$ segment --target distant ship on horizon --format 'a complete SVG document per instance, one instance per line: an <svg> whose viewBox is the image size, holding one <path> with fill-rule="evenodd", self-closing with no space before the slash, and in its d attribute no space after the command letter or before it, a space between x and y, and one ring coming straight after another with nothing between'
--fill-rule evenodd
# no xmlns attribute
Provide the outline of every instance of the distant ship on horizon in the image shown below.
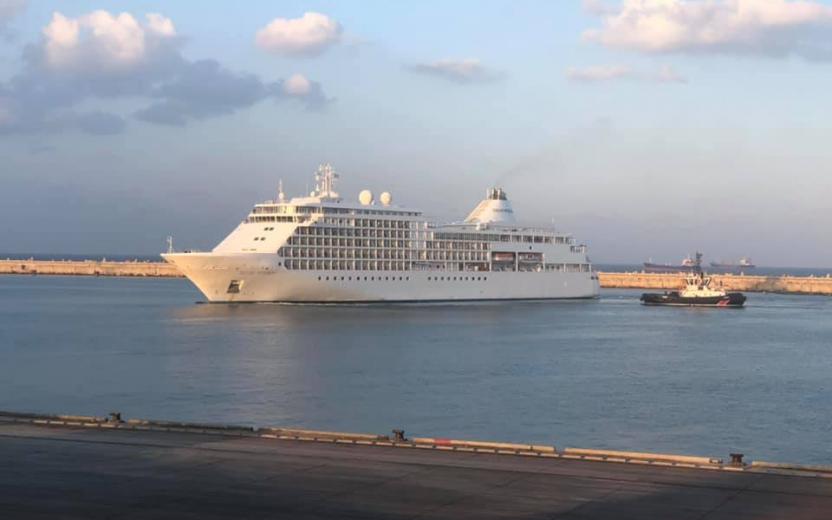
<svg viewBox="0 0 832 520"><path fill-rule="evenodd" d="M703 253L697 252L692 256L688 255L680 264L660 263L655 263L651 260L643 263L645 272L656 273L702 272L702 263ZM709 263L710 271L725 273L740 273L757 268L749 257L741 257L738 261L734 262L718 261L713 261Z"/></svg>
<svg viewBox="0 0 832 520"><path fill-rule="evenodd" d="M752 270L756 268L756 266L749 257L742 257L736 262L726 262L724 261L710 262L710 267L714 270L725 272L743 272L747 270Z"/></svg>
<svg viewBox="0 0 832 520"><path fill-rule="evenodd" d="M679 264L676 265L668 263L654 263L651 259L643 263L645 272L658 273L696 272L701 270L702 253L696 252L693 258L689 255Z"/></svg>

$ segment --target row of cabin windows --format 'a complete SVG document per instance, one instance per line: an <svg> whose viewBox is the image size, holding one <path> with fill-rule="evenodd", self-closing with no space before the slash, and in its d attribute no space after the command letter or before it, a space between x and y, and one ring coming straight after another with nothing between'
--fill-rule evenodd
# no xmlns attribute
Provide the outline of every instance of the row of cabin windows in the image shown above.
<svg viewBox="0 0 832 520"><path fill-rule="evenodd" d="M335 276L327 276L323 277L321 276L317 276L318 281L330 281L330 277L334 281L338 281L339 277ZM364 276L362 281L382 281L381 275L377 277L373 276ZM353 281L353 276L340 276L340 282L341 281ZM383 279L383 281L395 281L397 280L396 276L391 277L386 275ZM407 276L398 276L398 282L399 281L409 281L411 277ZM354 281L361 281L363 277L356 276Z"/></svg>
<svg viewBox="0 0 832 520"><path fill-rule="evenodd" d="M464 276L448 276L432 277L428 276L428 281L470 281L487 281L488 278L484 276L472 277Z"/></svg>
<svg viewBox="0 0 832 520"><path fill-rule="evenodd" d="M398 238L402 239L415 238L416 234L409 231L378 229L327 229L328 233L320 233L312 235L297 233L292 238L302 241L318 240L326 238L352 238L356 237L387 238Z"/></svg>
<svg viewBox="0 0 832 520"><path fill-rule="evenodd" d="M290 270L331 270L380 271L407 271L411 270L410 262L405 261L373 260L329 260L285 259L284 266Z"/></svg>
<svg viewBox="0 0 832 520"><path fill-rule="evenodd" d="M421 223L409 221L362 219L325 219L316 226L305 226L297 230L297 234L320 235L338 234L333 232L340 230L359 228L376 229L388 229L411 230L419 229ZM336 227L325 227L328 226L338 226Z"/></svg>
<svg viewBox="0 0 832 520"><path fill-rule="evenodd" d="M307 221L306 217L278 216L249 216L246 220L247 223L262 222L275 222L290 223L294 222L298 223Z"/></svg>
<svg viewBox="0 0 832 520"><path fill-rule="evenodd" d="M408 237L412 235L408 231L420 229L417 222L363 219L337 219L337 221L333 220L332 224L347 226L343 227L306 226L296 229L296 234L302 236L308 235L315 236L341 236L345 237L358 236L379 236L377 230L404 230L404 235L394 235ZM473 241L477 243L498 242L565 244L571 243L571 238L563 236L527 235L515 234L473 233L453 233L437 231L421 231L418 236L429 240L431 239L441 242L451 242Z"/></svg>
<svg viewBox="0 0 832 520"><path fill-rule="evenodd" d="M331 260L309 259L285 259L284 264L287 270L322 270L365 271L453 271L459 272L496 271L553 272L592 272L592 264L544 264L515 266L512 262L508 264L492 263L490 267L487 262L440 262L426 263L402 261L376 260Z"/></svg>
<svg viewBox="0 0 832 520"><path fill-rule="evenodd" d="M571 238L564 236L532 235L514 234L475 233L460 233L436 231L433 237L438 240L472 240L496 242L516 242L529 243L566 244L570 243Z"/></svg>
<svg viewBox="0 0 832 520"><path fill-rule="evenodd" d="M394 259L472 261L488 261L488 252L470 252L421 250L409 249L375 248L363 249L341 248L315 248L293 247L283 247L278 250L278 255L287 258L320 258L343 259Z"/></svg>
<svg viewBox="0 0 832 520"><path fill-rule="evenodd" d="M334 214L353 215L373 215L396 216L419 216L422 212L383 210L320 207L316 206L297 206L275 205L258 205L253 208L252 213L256 215L262 214L285 213L312 214L319 214L330 215Z"/></svg>

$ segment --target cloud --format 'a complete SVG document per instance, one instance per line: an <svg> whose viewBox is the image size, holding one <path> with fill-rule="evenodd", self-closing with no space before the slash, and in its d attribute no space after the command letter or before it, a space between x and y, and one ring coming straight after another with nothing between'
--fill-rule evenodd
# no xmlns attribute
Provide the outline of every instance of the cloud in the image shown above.
<svg viewBox="0 0 832 520"><path fill-rule="evenodd" d="M55 12L50 23L43 30L44 39L43 46L45 63L52 69L60 70L83 71L87 70L112 71L131 69L145 62L153 59L153 53L166 45L164 41L176 37L175 28L171 20L157 14L148 14L145 23L141 23L129 13L112 14L106 11L99 10L74 19Z"/></svg>
<svg viewBox="0 0 832 520"><path fill-rule="evenodd" d="M688 79L674 70L670 65L663 65L653 77L653 80L660 83L687 83Z"/></svg>
<svg viewBox="0 0 832 520"><path fill-rule="evenodd" d="M742 54L777 56L797 55L811 59L832 59L832 7L815 1L763 0L623 0L618 8L608 8L595 1L584 4L603 21L601 28L584 31L584 41L596 42L608 47L627 49L649 53L676 52Z"/></svg>
<svg viewBox="0 0 832 520"><path fill-rule="evenodd" d="M0 37L7 40L11 41L14 37L8 26L11 20L25 11L28 6L28 0L0 0Z"/></svg>
<svg viewBox="0 0 832 520"><path fill-rule="evenodd" d="M293 19L281 18L276 18L256 33L255 41L258 47L268 52L280 55L299 57L310 57L319 55L333 45L340 41L343 32L340 24L326 15L314 12L306 12L302 17Z"/></svg>
<svg viewBox="0 0 832 520"><path fill-rule="evenodd" d="M192 121L234 113L238 110L250 107L259 102L269 98L276 100L289 99L297 100L308 109L319 109L331 101L324 94L319 84L296 73L287 80L270 83L264 83L258 76L251 74L238 74L226 69L214 60L202 60L186 65L174 80L162 84L155 89L152 95L160 100L134 114L138 119L148 122L165 125L182 126Z"/></svg>
<svg viewBox="0 0 832 520"><path fill-rule="evenodd" d="M621 65L598 65L581 68L574 67L567 69L565 76L571 81L578 83L603 83L621 80L627 80L646 81L658 83L687 83L687 78L679 74L670 65L664 65L657 71L653 73L646 73L635 70L629 66Z"/></svg>
<svg viewBox="0 0 832 520"><path fill-rule="evenodd" d="M300 74L295 74L287 78L283 83L283 91L290 96L303 96L308 94L311 90L311 83L307 78Z"/></svg>
<svg viewBox="0 0 832 520"><path fill-rule="evenodd" d="M417 73L428 75L463 84L491 82L502 79L504 75L500 72L484 67L478 59L464 59L460 60L446 59L427 63L421 63L410 66L410 70Z"/></svg>
<svg viewBox="0 0 832 520"><path fill-rule="evenodd" d="M583 68L569 68L566 72L566 76L569 80L577 82L605 82L625 78L632 77L633 73L632 69L628 66L612 65L599 65L597 66L591 66Z"/></svg>
<svg viewBox="0 0 832 520"><path fill-rule="evenodd" d="M105 11L96 11L73 19L56 12L43 30L41 40L24 48L24 69L5 83L0 82L0 134L37 133L76 130L98 135L121 132L126 126L125 116L100 111L78 112L77 107L90 101L105 99L150 100L150 104L132 115L142 121L168 125L183 125L193 121L229 114L269 98L279 100L292 99L310 109L318 109L330 102L318 83L309 81L305 92L283 92L283 81L265 82L255 75L230 71L214 60L189 61L182 54L183 38L178 36L173 20L152 12L140 20L128 13L113 14Z"/></svg>

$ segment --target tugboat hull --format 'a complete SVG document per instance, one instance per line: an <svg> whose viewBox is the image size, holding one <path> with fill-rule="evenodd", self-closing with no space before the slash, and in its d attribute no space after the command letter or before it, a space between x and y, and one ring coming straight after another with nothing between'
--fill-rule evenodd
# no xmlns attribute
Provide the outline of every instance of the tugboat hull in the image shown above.
<svg viewBox="0 0 832 520"><path fill-rule="evenodd" d="M708 297L685 297L676 292L668 293L644 293L641 297L641 301L643 305L666 306L713 307L736 308L743 307L746 300L746 296L739 292L727 293L724 295Z"/></svg>

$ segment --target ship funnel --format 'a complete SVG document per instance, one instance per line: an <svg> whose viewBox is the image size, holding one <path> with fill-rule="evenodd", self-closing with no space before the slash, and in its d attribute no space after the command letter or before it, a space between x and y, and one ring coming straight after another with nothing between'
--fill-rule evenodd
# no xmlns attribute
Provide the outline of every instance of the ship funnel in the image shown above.
<svg viewBox="0 0 832 520"><path fill-rule="evenodd" d="M466 223L485 224L493 223L496 224L510 224L516 222L512 206L508 200L506 192L501 188L495 187L488 190L486 194L486 198L481 201L468 216L465 221Z"/></svg>

